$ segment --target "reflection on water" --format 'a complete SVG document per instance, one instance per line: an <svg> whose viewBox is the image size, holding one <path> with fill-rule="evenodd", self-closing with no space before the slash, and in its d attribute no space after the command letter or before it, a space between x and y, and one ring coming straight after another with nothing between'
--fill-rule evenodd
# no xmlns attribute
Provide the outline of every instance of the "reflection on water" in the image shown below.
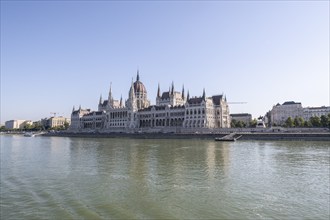
<svg viewBox="0 0 330 220"><path fill-rule="evenodd" d="M28 138L20 136L3 136L1 142L1 219L71 218L104 219L114 218L127 219L147 218L160 219L261 219L269 218L286 219L298 218L329 219L329 176L330 155L328 142L265 142L241 141L233 143L202 140L146 140L42 137Z"/></svg>

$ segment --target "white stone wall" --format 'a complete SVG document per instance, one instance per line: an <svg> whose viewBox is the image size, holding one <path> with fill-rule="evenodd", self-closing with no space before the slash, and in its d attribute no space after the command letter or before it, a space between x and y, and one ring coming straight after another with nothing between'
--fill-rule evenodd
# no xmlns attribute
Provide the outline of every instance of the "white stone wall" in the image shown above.
<svg viewBox="0 0 330 220"><path fill-rule="evenodd" d="M67 118L63 117L52 117L47 121L49 121L48 123L50 127L64 126L65 122L68 122L70 125L71 120Z"/></svg>
<svg viewBox="0 0 330 220"><path fill-rule="evenodd" d="M200 104L186 104L185 112L184 127L189 128L198 128L205 127L209 126L210 112L206 111L209 110L205 108L205 103L204 101Z"/></svg>
<svg viewBox="0 0 330 220"><path fill-rule="evenodd" d="M296 104L285 105L281 105L273 106L273 107L271 111L271 122L274 124L280 125L284 124L287 118L289 117L293 118L298 117L302 117L303 115L303 109L301 104L300 103L296 103Z"/></svg>
<svg viewBox="0 0 330 220"><path fill-rule="evenodd" d="M11 121L6 121L5 124L5 128L8 129L18 129L22 128L24 124L27 121L25 120L9 120Z"/></svg>
<svg viewBox="0 0 330 220"><path fill-rule="evenodd" d="M325 106L321 107L307 107L303 109L303 117L305 121L309 120L310 118L315 116L320 117L323 115L327 115L326 116L330 113L330 106Z"/></svg>
<svg viewBox="0 0 330 220"><path fill-rule="evenodd" d="M129 110L126 108L118 108L116 109L111 109L111 110L107 112L107 123L106 127L110 129L111 128L123 128L128 127L128 114Z"/></svg>

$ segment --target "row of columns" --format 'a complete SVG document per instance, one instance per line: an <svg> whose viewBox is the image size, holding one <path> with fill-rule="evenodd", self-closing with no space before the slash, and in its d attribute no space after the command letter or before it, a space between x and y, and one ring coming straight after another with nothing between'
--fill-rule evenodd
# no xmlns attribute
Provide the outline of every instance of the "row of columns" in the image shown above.
<svg viewBox="0 0 330 220"><path fill-rule="evenodd" d="M171 119L151 119L139 120L139 126L140 128L149 127L165 127L180 126L180 128L183 124L184 118L173 118Z"/></svg>

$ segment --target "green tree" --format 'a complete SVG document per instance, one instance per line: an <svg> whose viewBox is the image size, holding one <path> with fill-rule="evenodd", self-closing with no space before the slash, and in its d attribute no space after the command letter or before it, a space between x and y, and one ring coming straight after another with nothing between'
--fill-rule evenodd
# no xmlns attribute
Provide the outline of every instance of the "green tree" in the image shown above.
<svg viewBox="0 0 330 220"><path fill-rule="evenodd" d="M266 113L266 117L268 120L268 126L271 126L272 125L271 116L271 111L269 111Z"/></svg>
<svg viewBox="0 0 330 220"><path fill-rule="evenodd" d="M232 119L231 122L231 127L234 128L236 127L236 122L238 122L234 119Z"/></svg>
<svg viewBox="0 0 330 220"><path fill-rule="evenodd" d="M43 130L44 129L42 125L39 123L38 123L34 125L34 130Z"/></svg>
<svg viewBox="0 0 330 220"><path fill-rule="evenodd" d="M234 128L241 128L246 127L246 123L245 123L242 121L233 119L231 122L231 127Z"/></svg>
<svg viewBox="0 0 330 220"><path fill-rule="evenodd" d="M246 124L242 121L237 121L236 126L237 127L241 128L246 127Z"/></svg>
<svg viewBox="0 0 330 220"><path fill-rule="evenodd" d="M304 119L301 117L298 118L300 126L303 127L304 125Z"/></svg>
<svg viewBox="0 0 330 220"><path fill-rule="evenodd" d="M310 123L313 127L320 127L321 125L321 121L319 117L315 116L314 116L309 119Z"/></svg>
<svg viewBox="0 0 330 220"><path fill-rule="evenodd" d="M290 117L289 116L285 122L285 126L288 127L293 127L294 125L294 120Z"/></svg>
<svg viewBox="0 0 330 220"><path fill-rule="evenodd" d="M306 127L311 127L312 126L310 122L311 121L304 121L304 122L303 126Z"/></svg>
<svg viewBox="0 0 330 220"><path fill-rule="evenodd" d="M295 117L294 122L294 126L296 127L300 127L304 126L304 119L301 117Z"/></svg>
<svg viewBox="0 0 330 220"><path fill-rule="evenodd" d="M255 128L257 125L257 119L253 119L250 123L250 127L253 128Z"/></svg>
<svg viewBox="0 0 330 220"><path fill-rule="evenodd" d="M30 124L26 123L23 127L23 130L30 131L30 130L34 129L34 126Z"/></svg>
<svg viewBox="0 0 330 220"><path fill-rule="evenodd" d="M69 128L69 123L66 121L65 120L64 127L65 130Z"/></svg>
<svg viewBox="0 0 330 220"><path fill-rule="evenodd" d="M329 125L329 120L328 116L324 115L323 114L320 118L320 122L322 127L328 127Z"/></svg>

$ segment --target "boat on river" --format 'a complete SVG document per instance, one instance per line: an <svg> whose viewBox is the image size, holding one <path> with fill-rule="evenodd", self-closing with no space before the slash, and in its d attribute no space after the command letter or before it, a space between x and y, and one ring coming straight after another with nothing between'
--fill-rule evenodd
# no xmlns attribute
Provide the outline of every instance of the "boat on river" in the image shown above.
<svg viewBox="0 0 330 220"><path fill-rule="evenodd" d="M235 137L236 133L232 133L227 135L226 135L222 137L217 137L216 136L215 141L235 141L242 137L242 135Z"/></svg>
<svg viewBox="0 0 330 220"><path fill-rule="evenodd" d="M31 132L27 132L23 134L25 135L23 136L28 137L35 137L35 134Z"/></svg>

